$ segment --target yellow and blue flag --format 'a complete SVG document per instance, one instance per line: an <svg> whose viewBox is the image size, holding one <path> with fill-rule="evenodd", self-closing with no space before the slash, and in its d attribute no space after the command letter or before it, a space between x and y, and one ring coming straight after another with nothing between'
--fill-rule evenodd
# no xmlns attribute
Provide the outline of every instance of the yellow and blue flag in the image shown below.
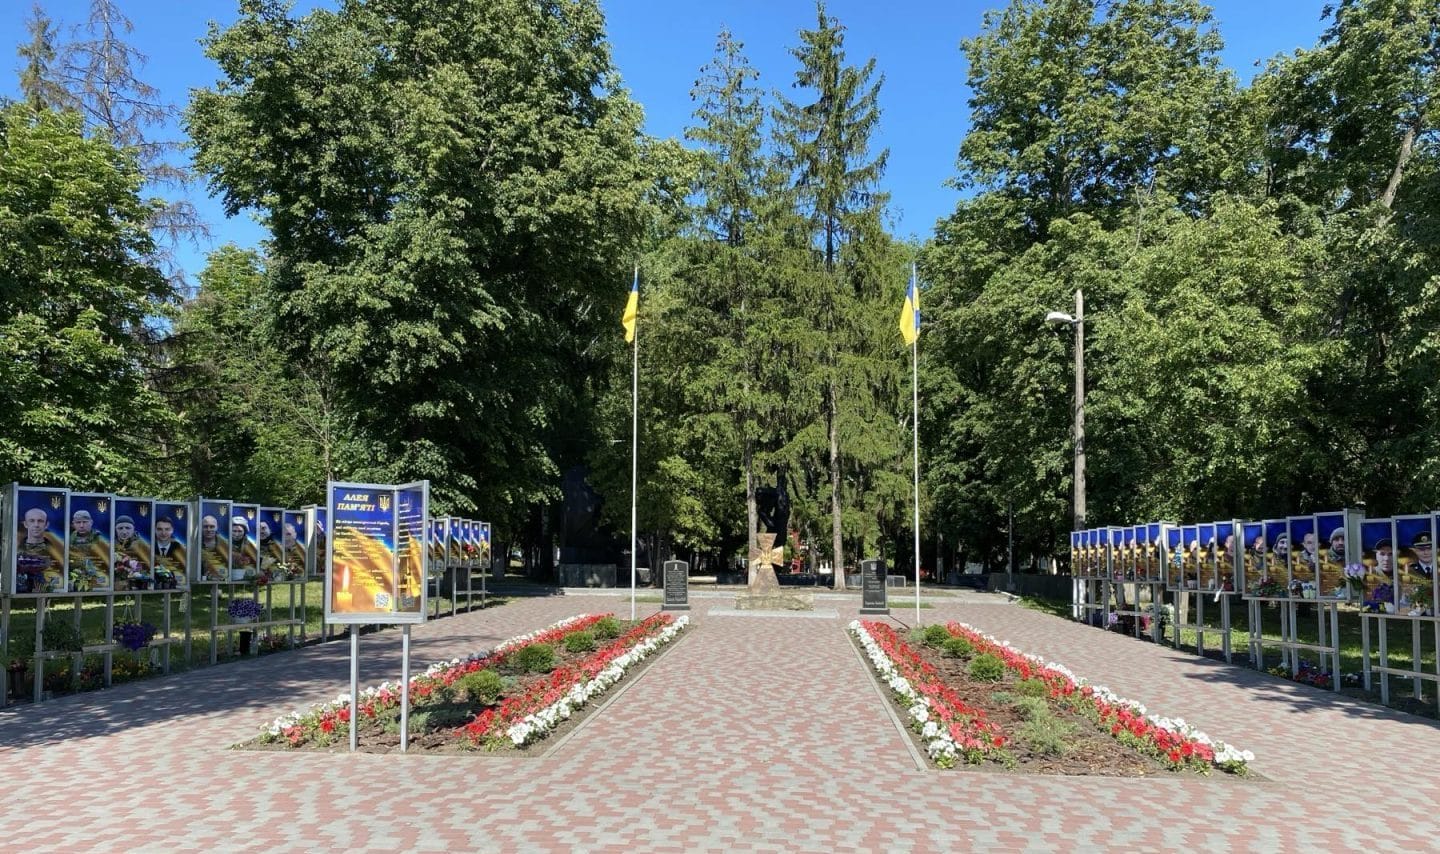
<svg viewBox="0 0 1440 854"><path fill-rule="evenodd" d="M635 337L636 323L638 315L638 268L637 268L630 293L622 317L622 325L625 330L625 341L629 343L633 342Z"/></svg>
<svg viewBox="0 0 1440 854"><path fill-rule="evenodd" d="M903 305L901 309L898 321L898 325L903 338L907 345L914 344L918 338L920 326L920 311L918 290L916 282L915 271L912 265L912 273Z"/></svg>

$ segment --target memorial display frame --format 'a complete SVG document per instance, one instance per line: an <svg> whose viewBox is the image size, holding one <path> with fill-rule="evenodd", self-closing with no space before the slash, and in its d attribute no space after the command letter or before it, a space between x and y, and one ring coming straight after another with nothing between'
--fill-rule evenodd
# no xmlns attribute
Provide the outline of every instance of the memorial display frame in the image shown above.
<svg viewBox="0 0 1440 854"><path fill-rule="evenodd" d="M69 489L25 486L12 482L4 494L5 503L3 517L8 530L3 542L5 575L4 589L10 597L26 599L66 595L69 585L68 528L70 516L69 507ZM48 573L42 568L39 573L42 579L48 577L43 590L34 590L28 582L24 591L20 590L21 576L31 577L36 574L32 570L21 574L19 549L23 524L21 516L36 508L46 515L43 534L54 538L54 542L41 536L47 552L45 559L52 563L58 559L58 566L51 566Z"/></svg>
<svg viewBox="0 0 1440 854"><path fill-rule="evenodd" d="M114 593L114 495L109 493L70 491L69 528L67 536L68 584L67 592L77 595L99 596ZM85 533L74 530L80 513L86 514L91 537L83 539Z"/></svg>
<svg viewBox="0 0 1440 854"><path fill-rule="evenodd" d="M1288 564L1277 559L1277 547L1283 538L1286 551L1282 554L1288 556L1288 528L1285 519L1240 521L1240 547L1244 553L1238 569L1238 579L1249 614L1247 642L1251 663L1256 669L1265 669L1265 647L1279 647L1281 659L1287 666L1291 666L1292 650L1283 642L1291 636L1290 578ZM1278 614L1281 642L1267 641L1263 635L1266 610L1275 610ZM1261 544L1258 551L1253 547L1257 539Z"/></svg>
<svg viewBox="0 0 1440 854"><path fill-rule="evenodd" d="M463 577L465 584L464 590L466 611L473 609L473 576L475 571L480 565L479 557L481 545L480 540L480 523L475 520L466 519L463 528L467 547L464 565L464 572L457 576L452 614L457 609L461 592L458 581Z"/></svg>
<svg viewBox="0 0 1440 854"><path fill-rule="evenodd" d="M1082 563L1076 580L1075 599L1079 618L1088 624L1103 626L1108 623L1108 603L1109 599L1107 554L1102 542L1102 534L1106 529L1088 528L1079 532L1082 546ZM1098 624L1095 615L1097 611L1101 615Z"/></svg>
<svg viewBox="0 0 1440 854"><path fill-rule="evenodd" d="M428 519L429 484L427 480L397 485L333 481L327 484L327 508L331 529L327 544L325 587L325 621L349 625L412 625L426 622L427 588L424 563L425 524ZM413 605L401 596L405 578L417 579ZM355 601L357 586L360 592L360 602ZM410 521L401 518L404 513L410 513Z"/></svg>
<svg viewBox="0 0 1440 854"><path fill-rule="evenodd" d="M1435 617L1434 602L1440 580L1434 570L1434 544L1437 531L1436 513L1419 515L1399 515L1386 520L1365 519L1361 524L1361 561L1377 575L1387 575L1381 565L1379 544L1373 542L1378 522L1389 522L1390 561L1388 569L1389 595L1367 583L1365 600L1361 604L1362 680L1366 691L1373 691L1378 677L1381 703L1390 704L1392 677L1410 680L1412 697L1422 700L1424 683L1431 683L1431 703L1440 703L1440 620ZM1390 626L1397 621L1407 625L1411 639L1411 667L1391 666L1390 661ZM1421 536L1429 545L1432 559L1429 577L1411 568L1416 561L1414 547ZM1428 634L1437 657L1433 671L1423 670L1424 638ZM1422 593L1429 595L1428 607L1418 608L1412 598ZM1402 548L1409 552L1409 559L1403 559Z"/></svg>
<svg viewBox="0 0 1440 854"><path fill-rule="evenodd" d="M1143 635L1143 618L1152 616L1152 609L1141 608L1141 584L1137 579L1140 557L1139 540L1144 537L1145 525L1111 527L1112 551L1114 555L1110 583L1113 599L1110 615L1117 619L1130 618L1132 635L1138 638ZM1107 617L1105 626L1109 627L1111 618Z"/></svg>

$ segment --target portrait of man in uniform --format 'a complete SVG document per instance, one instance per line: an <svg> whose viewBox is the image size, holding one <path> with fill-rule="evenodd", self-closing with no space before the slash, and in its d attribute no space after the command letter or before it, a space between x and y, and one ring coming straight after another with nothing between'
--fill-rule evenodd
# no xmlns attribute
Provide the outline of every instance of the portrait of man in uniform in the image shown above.
<svg viewBox="0 0 1440 854"><path fill-rule="evenodd" d="M1216 557L1218 589L1227 592L1232 592L1236 589L1235 580L1237 561L1237 539L1233 523L1226 522L1216 524L1217 553Z"/></svg>
<svg viewBox="0 0 1440 854"><path fill-rule="evenodd" d="M1416 535L1411 544L1411 548L1416 560L1410 564L1410 571L1428 579L1434 577L1434 557L1432 537L1428 531Z"/></svg>
<svg viewBox="0 0 1440 854"><path fill-rule="evenodd" d="M136 523L130 515L119 515L115 521L115 540L114 549L117 557L122 556L134 558L148 565L148 551L144 540L137 536Z"/></svg>
<svg viewBox="0 0 1440 854"><path fill-rule="evenodd" d="M257 551L261 570L273 573L281 563L285 562L283 542L283 511L277 508L262 508L257 520Z"/></svg>
<svg viewBox="0 0 1440 854"><path fill-rule="evenodd" d="M305 563L305 557L304 546L299 540L296 522L287 521L284 526L280 545L284 561L297 570L303 570Z"/></svg>
<svg viewBox="0 0 1440 854"><path fill-rule="evenodd" d="M1326 533L1325 545L1319 552L1319 562L1320 590L1328 595L1343 583L1343 572L1345 564L1346 550L1345 541L1346 537L1343 525L1326 525L1323 529Z"/></svg>
<svg viewBox="0 0 1440 854"><path fill-rule="evenodd" d="M219 527L219 519L226 515L227 505L205 502L202 506L205 512L201 520L199 549L200 581L217 582L228 580L230 568L230 542L228 537L221 537Z"/></svg>
<svg viewBox="0 0 1440 854"><path fill-rule="evenodd" d="M110 496L72 493L70 529L68 540L69 587L72 592L102 591L111 589L112 556L111 551L111 501Z"/></svg>
<svg viewBox="0 0 1440 854"><path fill-rule="evenodd" d="M1263 523L1247 523L1242 526L1241 534L1244 544L1241 567L1243 572L1245 589L1252 593L1260 583L1268 577L1266 565L1267 547Z"/></svg>
<svg viewBox="0 0 1440 854"><path fill-rule="evenodd" d="M1196 589L1199 583L1201 559L1201 543L1199 537L1199 529L1195 526L1185 526L1182 530L1182 538L1184 542L1183 571L1183 582L1181 586L1187 589Z"/></svg>
<svg viewBox="0 0 1440 854"><path fill-rule="evenodd" d="M246 578L254 577L258 571L259 559L257 540L252 536L250 522L246 515L236 512L230 520L230 550L232 557L232 580L237 572L243 572ZM234 510L239 511L240 507L236 506Z"/></svg>
<svg viewBox="0 0 1440 854"><path fill-rule="evenodd" d="M63 518L66 497L58 492L20 489L16 492L19 529L16 533L16 560L14 580L14 593L21 594L59 592L64 589L66 566L64 541L53 527L55 521Z"/></svg>
<svg viewBox="0 0 1440 854"><path fill-rule="evenodd" d="M1397 534L1398 544L1405 548L1401 555L1399 568L1407 583L1413 584L1434 579L1434 547L1430 516L1396 517Z"/></svg>

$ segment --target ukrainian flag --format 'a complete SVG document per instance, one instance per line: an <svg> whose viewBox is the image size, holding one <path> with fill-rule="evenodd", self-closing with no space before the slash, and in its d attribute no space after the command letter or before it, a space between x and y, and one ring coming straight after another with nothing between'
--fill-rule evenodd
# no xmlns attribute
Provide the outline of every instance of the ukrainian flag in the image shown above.
<svg viewBox="0 0 1440 854"><path fill-rule="evenodd" d="M920 326L920 312L918 292L914 270L912 266L912 274L898 320L899 329L906 344L910 345L915 343L918 338Z"/></svg>
<svg viewBox="0 0 1440 854"><path fill-rule="evenodd" d="M636 323L638 315L638 269L637 267L628 300L622 318L622 325L625 330L625 339L627 343L634 342Z"/></svg>

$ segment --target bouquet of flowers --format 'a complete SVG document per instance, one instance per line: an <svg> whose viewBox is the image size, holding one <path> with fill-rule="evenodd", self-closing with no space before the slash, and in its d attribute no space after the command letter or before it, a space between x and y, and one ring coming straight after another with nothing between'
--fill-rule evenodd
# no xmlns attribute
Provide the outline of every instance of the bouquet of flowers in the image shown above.
<svg viewBox="0 0 1440 854"><path fill-rule="evenodd" d="M298 580L302 577L303 569L287 561L281 561L276 563L272 571L272 579L279 581L291 581Z"/></svg>
<svg viewBox="0 0 1440 854"><path fill-rule="evenodd" d="M86 559L83 565L77 566L72 565L70 573L70 586L73 591L84 592L105 588L105 576L94 567L93 561Z"/></svg>
<svg viewBox="0 0 1440 854"><path fill-rule="evenodd" d="M1372 590L1363 603L1364 610L1374 613L1394 613L1395 609L1394 602L1394 590L1390 583L1382 583Z"/></svg>
<svg viewBox="0 0 1440 854"><path fill-rule="evenodd" d="M124 648L135 651L148 646L157 632L156 627L150 623L131 620L115 623L112 632L112 638Z"/></svg>
<svg viewBox="0 0 1440 854"><path fill-rule="evenodd" d="M1278 580L1267 576L1259 581L1255 586L1252 592L1258 597L1271 598L1284 598L1287 594L1287 588L1285 584Z"/></svg>
<svg viewBox="0 0 1440 854"><path fill-rule="evenodd" d="M116 582L125 582L130 589L140 590L148 589L152 581L148 565L134 557L122 556L115 561L114 568Z"/></svg>
<svg viewBox="0 0 1440 854"><path fill-rule="evenodd" d="M1343 574L1343 581L1344 591L1352 596L1364 594L1364 580L1368 570L1363 564L1349 564L1344 567Z"/></svg>
<svg viewBox="0 0 1440 854"><path fill-rule="evenodd" d="M237 623L254 621L260 616L261 606L258 601L250 599L234 599L227 605L227 613L231 621Z"/></svg>

